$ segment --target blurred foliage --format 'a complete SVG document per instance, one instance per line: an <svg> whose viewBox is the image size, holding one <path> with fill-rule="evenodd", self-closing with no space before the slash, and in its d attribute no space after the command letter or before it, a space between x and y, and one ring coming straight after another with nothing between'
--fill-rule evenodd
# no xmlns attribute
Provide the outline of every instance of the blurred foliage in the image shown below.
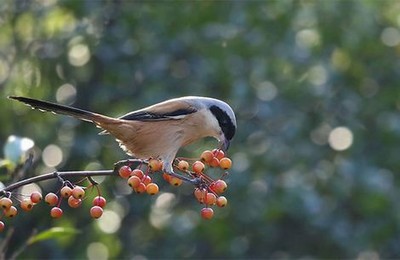
<svg viewBox="0 0 400 260"><path fill-rule="evenodd" d="M12 251L28 240L33 229L46 230L51 227L78 228L81 232L61 239L39 242L26 248L21 256L25 258L224 258L228 257L243 258L315 257L320 258L400 258L400 178L397 174L400 164L397 154L400 141L400 58L400 1L310 1L196 1L190 2L174 1L158 2L110 1L3 0L0 5L0 65L1 111L0 146L4 145L10 135L24 136L35 141L35 174L50 172L55 168L64 170L109 169L117 161L126 157L111 137L97 136L98 131L91 125L66 117L35 112L20 104L6 99L6 95L22 95L56 101L114 116L173 97L188 95L212 96L228 101L237 113L239 129L230 151L234 166L229 179L228 208L216 211L214 220L202 221L189 184L179 189L163 186L164 193L154 198L126 194L125 184L108 178L101 184L102 192L110 202L104 217L97 221L90 220L88 209L68 210L62 220L52 221L44 204L29 214L21 214L7 225L17 228L8 249ZM217 145L211 139L190 146L181 152L194 157L202 150ZM42 187L45 191L52 190L54 184L45 182Z"/></svg>

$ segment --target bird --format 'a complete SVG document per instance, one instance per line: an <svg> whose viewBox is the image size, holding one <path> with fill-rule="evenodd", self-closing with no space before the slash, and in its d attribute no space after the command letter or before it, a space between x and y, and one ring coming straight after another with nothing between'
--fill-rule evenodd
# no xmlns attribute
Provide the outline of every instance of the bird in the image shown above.
<svg viewBox="0 0 400 260"><path fill-rule="evenodd" d="M66 115L85 121L91 122L103 130L100 134L109 134L113 136L122 148L128 155L138 159L147 160L151 158L158 158L163 162L162 167L163 171L173 176L187 180L173 171L173 162L180 148L206 137L212 137L218 140L219 148L226 152L237 130L237 124L234 110L225 102L215 98L196 96L186 96L167 100L126 114L118 118L108 116L74 107L22 96L9 96L8 98L19 101L39 110Z"/></svg>

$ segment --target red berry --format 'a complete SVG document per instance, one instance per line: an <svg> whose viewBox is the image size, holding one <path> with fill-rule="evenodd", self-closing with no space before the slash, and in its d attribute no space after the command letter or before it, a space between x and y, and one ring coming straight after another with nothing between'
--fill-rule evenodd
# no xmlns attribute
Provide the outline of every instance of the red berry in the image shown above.
<svg viewBox="0 0 400 260"><path fill-rule="evenodd" d="M74 197L75 196L70 196L68 199L68 205L72 208L77 208L82 204L82 200Z"/></svg>
<svg viewBox="0 0 400 260"><path fill-rule="evenodd" d="M171 175L166 173L162 173L164 174L162 175L164 180L169 183L171 178Z"/></svg>
<svg viewBox="0 0 400 260"><path fill-rule="evenodd" d="M39 203L42 199L42 194L40 192L36 191L35 191L31 194L30 198L33 203Z"/></svg>
<svg viewBox="0 0 400 260"><path fill-rule="evenodd" d="M144 176L144 174L142 170L138 169L134 169L132 172L131 176L136 176L140 179L142 179Z"/></svg>
<svg viewBox="0 0 400 260"><path fill-rule="evenodd" d="M56 194L49 192L51 193L48 193L45 197L45 202L50 206L56 206L58 203L58 196Z"/></svg>
<svg viewBox="0 0 400 260"><path fill-rule="evenodd" d="M92 206L90 210L90 214L92 218L96 218L96 219L101 217L103 213L103 209L99 206Z"/></svg>
<svg viewBox="0 0 400 260"><path fill-rule="evenodd" d="M145 175L142 179L141 181L146 185L152 182L152 179L149 175Z"/></svg>
<svg viewBox="0 0 400 260"><path fill-rule="evenodd" d="M16 207L12 206L9 206L11 207L5 210L4 211L4 215L7 217L11 218L15 216L16 216L18 211Z"/></svg>
<svg viewBox="0 0 400 260"><path fill-rule="evenodd" d="M219 159L215 157L213 157L211 161L209 163L210 166L213 167L219 167L220 163Z"/></svg>
<svg viewBox="0 0 400 260"><path fill-rule="evenodd" d="M201 214L202 218L207 219L207 220L212 218L214 214L213 210L212 209L212 208L207 207L202 209L201 210Z"/></svg>
<svg viewBox="0 0 400 260"><path fill-rule="evenodd" d="M212 184L212 190L218 194L221 194L226 191L227 187L227 185L225 181L220 179L221 180L218 180Z"/></svg>
<svg viewBox="0 0 400 260"><path fill-rule="evenodd" d="M227 205L227 201L226 197L222 196L219 196L216 201L216 205L219 207L225 207Z"/></svg>
<svg viewBox="0 0 400 260"><path fill-rule="evenodd" d="M226 158L222 158L220 161L219 165L222 169L226 170L230 169L232 165L232 161L228 158L224 157Z"/></svg>
<svg viewBox="0 0 400 260"><path fill-rule="evenodd" d="M94 198L93 201L93 206L98 206L102 208L104 208L106 204L106 200L105 198L101 196L98 196Z"/></svg>
<svg viewBox="0 0 400 260"><path fill-rule="evenodd" d="M200 157L201 161L208 164L214 157L214 155L211 151L207 150L203 152Z"/></svg>
<svg viewBox="0 0 400 260"><path fill-rule="evenodd" d="M3 221L0 221L0 232L2 232L4 230L5 226L5 225Z"/></svg>
<svg viewBox="0 0 400 260"><path fill-rule="evenodd" d="M134 189L138 187L140 185L141 181L141 179L137 176L131 176L128 180L128 182L127 182L130 187Z"/></svg>
<svg viewBox="0 0 400 260"><path fill-rule="evenodd" d="M125 165L126 166L121 166L123 167L119 168L118 174L119 172L120 177L127 179L131 174L132 171L130 167Z"/></svg>
<svg viewBox="0 0 400 260"><path fill-rule="evenodd" d="M55 218L59 218L62 217L63 213L63 210L61 208L57 207L53 207L50 212L51 217Z"/></svg>
<svg viewBox="0 0 400 260"><path fill-rule="evenodd" d="M138 187L137 187L134 189L136 193L140 194L146 192L146 185L142 182L141 182Z"/></svg>
<svg viewBox="0 0 400 260"><path fill-rule="evenodd" d="M21 209L25 210L23 211L28 211L32 210L33 206L33 203L30 198L25 198L27 199L22 200L20 204Z"/></svg>
<svg viewBox="0 0 400 260"><path fill-rule="evenodd" d="M203 172L205 168L204 164L200 161L197 161L193 163L192 168L194 172L199 174Z"/></svg>
<svg viewBox="0 0 400 260"><path fill-rule="evenodd" d="M147 183L146 189L147 193L151 195L154 195L158 193L159 192L159 188L157 184L155 183L149 183L148 185Z"/></svg>
<svg viewBox="0 0 400 260"><path fill-rule="evenodd" d="M13 204L11 199L6 197L4 197L0 199L0 204L1 208L5 209L5 210L9 209L12 205Z"/></svg>
<svg viewBox="0 0 400 260"><path fill-rule="evenodd" d="M154 172L161 171L162 169L162 161L158 159L150 159L148 163L148 165L151 171Z"/></svg>
<svg viewBox="0 0 400 260"><path fill-rule="evenodd" d="M214 149L212 152L215 157L220 160L225 157L225 156L224 152L220 149Z"/></svg>
<svg viewBox="0 0 400 260"><path fill-rule="evenodd" d="M209 191L206 195L206 196L204 200L205 204L210 205L214 205L216 203L216 199L217 199L215 194L210 192Z"/></svg>
<svg viewBox="0 0 400 260"><path fill-rule="evenodd" d="M78 186L75 186L72 190L72 196L77 199L82 199L85 195L85 191L82 187Z"/></svg>
<svg viewBox="0 0 400 260"><path fill-rule="evenodd" d="M179 161L178 165L178 169L182 171L187 171L189 168L189 163L187 161L183 160Z"/></svg>
<svg viewBox="0 0 400 260"><path fill-rule="evenodd" d="M60 191L61 196L65 198L67 198L71 196L72 194L72 189L68 186L64 186Z"/></svg>
<svg viewBox="0 0 400 260"><path fill-rule="evenodd" d="M194 192L194 195L196 198L200 203L204 203L204 200L206 196L207 192L207 190L206 189L196 188Z"/></svg>
<svg viewBox="0 0 400 260"><path fill-rule="evenodd" d="M169 182L171 185L175 186L179 186L181 185L183 181L180 179L176 177L172 177L171 175Z"/></svg>

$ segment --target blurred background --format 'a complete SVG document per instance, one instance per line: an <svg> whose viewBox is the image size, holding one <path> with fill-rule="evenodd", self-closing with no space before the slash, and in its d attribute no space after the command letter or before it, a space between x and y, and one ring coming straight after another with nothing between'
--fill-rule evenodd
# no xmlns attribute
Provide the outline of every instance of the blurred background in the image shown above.
<svg viewBox="0 0 400 260"><path fill-rule="evenodd" d="M154 197L131 194L125 183L114 178L99 179L101 191L108 201L107 210L101 220L91 220L88 205L78 209L66 209L62 220L52 220L45 204L6 222L7 228L16 227L7 249L8 257L29 240L33 231L42 232L54 227L61 227L65 230L23 248L20 258L86 258L90 259L123 258L141 259L154 258L400 258L400 162L398 158L400 137L400 1L221 1L168 2L112 1L3 0L0 5L0 142L2 153L1 181L5 184L16 178L15 167L22 159L25 151L33 149L34 163L25 177L60 170L110 169L116 161L127 158L110 136L97 136L98 130L90 124L67 117L41 113L6 98L10 95L21 95L60 102L112 116L116 116L169 98L187 95L211 96L227 101L236 111L239 129L228 154L235 164L228 179L228 208L215 209L215 217L209 221L201 220L199 212L201 208L192 195L192 187L188 184L175 188L164 184L160 175L156 181L163 191ZM213 148L218 144L211 138L182 149L179 155L197 157L202 150ZM54 190L57 184L51 181L40 184L43 193ZM4 231L0 236L3 242L8 231Z"/></svg>

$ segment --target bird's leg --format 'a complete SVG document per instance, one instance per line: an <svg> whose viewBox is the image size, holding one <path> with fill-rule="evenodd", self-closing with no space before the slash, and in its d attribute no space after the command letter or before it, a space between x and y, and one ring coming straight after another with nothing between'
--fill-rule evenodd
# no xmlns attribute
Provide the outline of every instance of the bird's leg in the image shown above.
<svg viewBox="0 0 400 260"><path fill-rule="evenodd" d="M175 177L184 181L186 181L196 186L197 186L201 183L201 179L199 178L190 178L186 176L179 174L178 174L173 171L172 164L170 163L164 163L163 168L164 172L171 176Z"/></svg>

